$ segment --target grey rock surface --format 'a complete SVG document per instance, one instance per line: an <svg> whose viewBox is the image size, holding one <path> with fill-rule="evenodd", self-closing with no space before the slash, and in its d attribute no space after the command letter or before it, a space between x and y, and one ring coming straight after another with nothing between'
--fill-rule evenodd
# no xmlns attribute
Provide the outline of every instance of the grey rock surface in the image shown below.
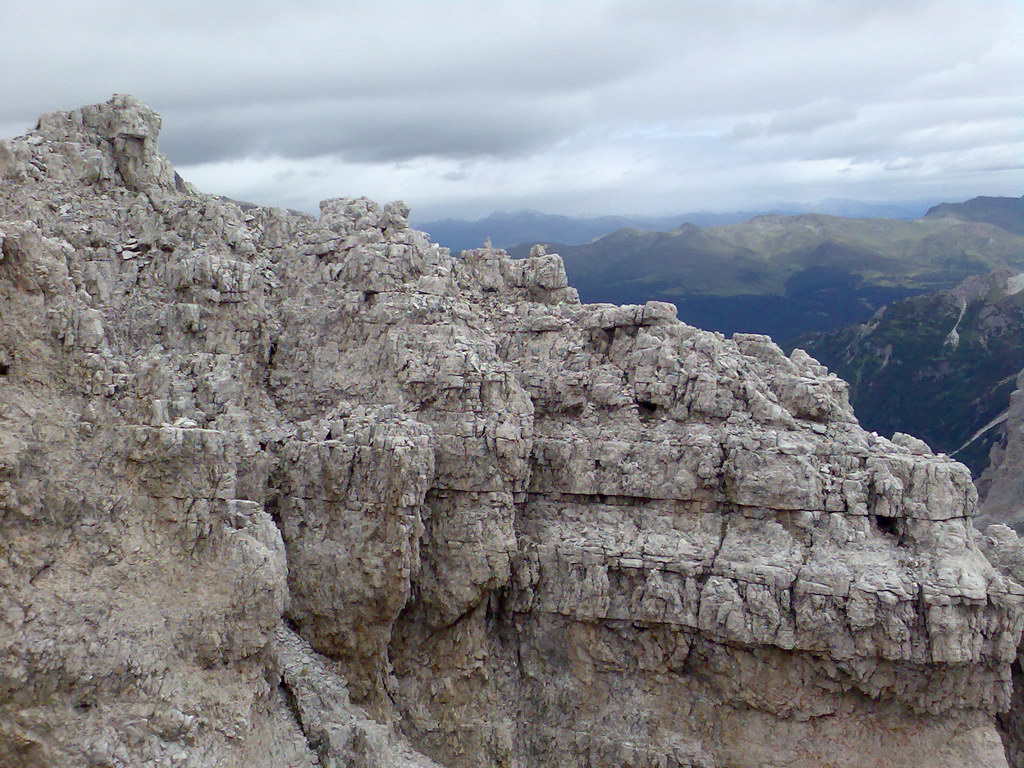
<svg viewBox="0 0 1024 768"><path fill-rule="evenodd" d="M1012 527L1019 532L1024 532L1024 371L1017 377L1016 388L1010 396L1010 403L1003 420L1002 429L1005 434L1005 444L996 444L992 449L990 463L978 481L978 486L984 493L984 500L980 507L979 523L987 521L1002 523Z"/></svg>
<svg viewBox="0 0 1024 768"><path fill-rule="evenodd" d="M35 132L0 144L0 762L16 766L631 766L647 768L1006 767L996 716L1009 707L1024 616L1016 559L992 566L970 521L978 498L967 469L904 435L891 442L858 427L841 381L798 349L789 358L765 336L707 333L677 322L672 305L581 305L556 254L513 260L489 247L454 257L408 227L406 206L350 198L324 201L318 220L273 208L243 208L183 183L156 148L159 117L130 97L43 118Z"/></svg>

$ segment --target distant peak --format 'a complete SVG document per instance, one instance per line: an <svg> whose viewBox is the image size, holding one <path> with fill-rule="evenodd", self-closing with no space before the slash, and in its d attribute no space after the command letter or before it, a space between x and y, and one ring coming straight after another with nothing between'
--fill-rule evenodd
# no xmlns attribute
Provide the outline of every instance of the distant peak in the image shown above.
<svg viewBox="0 0 1024 768"><path fill-rule="evenodd" d="M1013 233L1024 234L1024 197L1003 197L979 196L960 203L942 203L931 208L925 214L925 219L938 219L943 218L991 224Z"/></svg>

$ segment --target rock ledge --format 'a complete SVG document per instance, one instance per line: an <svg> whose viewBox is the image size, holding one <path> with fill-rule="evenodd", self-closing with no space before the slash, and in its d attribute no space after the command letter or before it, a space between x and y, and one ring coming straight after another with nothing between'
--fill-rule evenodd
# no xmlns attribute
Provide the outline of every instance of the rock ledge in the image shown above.
<svg viewBox="0 0 1024 768"><path fill-rule="evenodd" d="M43 116L36 131L0 145L0 764L26 766L642 766L646 768L1007 766L995 716L1009 707L1024 615L1016 538L1007 528L983 542L970 523L977 497L966 468L902 435L890 441L859 429L844 384L799 349L788 358L766 337L707 333L678 322L672 305L581 305L556 254L513 260L489 247L453 256L407 226L407 207L348 198L324 201L318 221L274 208L243 208L187 186L156 149L160 118L132 98L118 95L106 104ZM1011 747L1020 730L1009 715L999 724Z"/></svg>

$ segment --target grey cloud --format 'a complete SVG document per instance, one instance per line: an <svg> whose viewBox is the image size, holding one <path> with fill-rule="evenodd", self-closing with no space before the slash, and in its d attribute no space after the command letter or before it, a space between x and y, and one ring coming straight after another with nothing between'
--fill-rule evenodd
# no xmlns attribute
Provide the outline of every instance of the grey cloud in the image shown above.
<svg viewBox="0 0 1024 768"><path fill-rule="evenodd" d="M785 157L807 160L842 158L860 162L891 162L899 158L923 158L939 153L948 153L1024 141L1024 121L1011 117L1013 108L1004 96L991 98L927 100L874 104L833 122L823 121L806 132L768 131L768 120L757 124L738 124L724 137L738 144L749 157Z"/></svg>
<svg viewBox="0 0 1024 768"><path fill-rule="evenodd" d="M819 128L841 122L849 121L857 116L857 110L849 105L837 99L823 99L799 108L780 113L769 121L765 131L770 134L800 134L813 131Z"/></svg>
<svg viewBox="0 0 1024 768"><path fill-rule="evenodd" d="M250 156L276 155L297 158L334 155L361 162L392 162L427 156L462 158L485 156L513 156L545 146L576 128L574 117L559 103L545 104L543 99L502 98L494 93L474 100L456 100L427 97L346 101L321 99L304 103L264 104L240 108L167 113L160 146L176 162L190 164Z"/></svg>
<svg viewBox="0 0 1024 768"><path fill-rule="evenodd" d="M975 147L1024 146L1019 102L1024 95L1024 55L1017 40L1024 29L1024 6L1017 0L961 0L755 2L751 0L377 0L306 0L302 2L165 0L143 3L120 0L7 0L0 35L3 65L18 75L7 78L0 110L0 134L32 122L40 112L104 100L113 92L131 92L165 115L161 145L178 165L221 164L209 183L296 199L334 172L408 184L425 204L458 206L507 199L500 207L586 206L589 212L623 212L631 200L671 209L701 207L732 198L740 206L776 187L803 186L805 198L823 192L851 197L856 173L835 188L843 162L908 179L958 173L957 158ZM266 171L258 183L256 166L225 163L262 157ZM900 195L903 189L887 178L877 194ZM301 163L321 157L319 177ZM992 184L1005 184L1013 172L1004 170ZM280 158L296 166L289 176Z"/></svg>
<svg viewBox="0 0 1024 768"><path fill-rule="evenodd" d="M592 88L643 66L653 55L639 46L621 45L621 35L601 23L600 14L584 13L555 24L558 6L535 3L391 2L212 3L187 0L139 4L134 2L40 2L36 4L19 3L1 35L7 57L31 60L43 46L50 60L10 84L0 115L51 107L54 100L74 105L85 84L109 83L116 90L132 90L170 109L235 108L258 102L299 105L318 99L356 99L456 93L471 99L475 94L508 91L525 94L566 93ZM39 93L38 80L48 80L47 94ZM582 4L570 1L564 8L578 10Z"/></svg>
<svg viewBox="0 0 1024 768"><path fill-rule="evenodd" d="M799 107L783 111L766 120L755 122L741 122L736 124L730 133L732 138L741 140L759 136L772 136L809 133L826 126L851 120L857 116L857 109L837 99L823 99Z"/></svg>

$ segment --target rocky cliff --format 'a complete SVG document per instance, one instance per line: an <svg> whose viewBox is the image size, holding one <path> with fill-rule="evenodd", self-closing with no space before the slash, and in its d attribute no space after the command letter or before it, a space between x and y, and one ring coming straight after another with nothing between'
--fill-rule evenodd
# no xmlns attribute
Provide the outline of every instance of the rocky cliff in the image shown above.
<svg viewBox="0 0 1024 768"><path fill-rule="evenodd" d="M857 426L842 382L799 350L787 357L764 336L723 337L679 323L670 305L580 305L558 257L539 252L520 261L488 248L453 257L407 226L405 206L354 199L325 200L318 220L274 209L240 207L191 189L156 151L159 117L128 96L41 119L35 133L0 144L0 762L12 766L517 766L674 768L1006 766L1022 728L1009 708L1024 613L1013 531L982 542L970 522L977 497L967 469L905 435L886 440Z"/></svg>
<svg viewBox="0 0 1024 768"><path fill-rule="evenodd" d="M1003 413L1000 425L1001 440L991 448L991 461L976 483L984 496L984 500L980 507L979 523L994 522L1003 523L1012 527L1019 532L1024 530L1024 370L1016 379L1016 388L1011 395L1008 409Z"/></svg>

